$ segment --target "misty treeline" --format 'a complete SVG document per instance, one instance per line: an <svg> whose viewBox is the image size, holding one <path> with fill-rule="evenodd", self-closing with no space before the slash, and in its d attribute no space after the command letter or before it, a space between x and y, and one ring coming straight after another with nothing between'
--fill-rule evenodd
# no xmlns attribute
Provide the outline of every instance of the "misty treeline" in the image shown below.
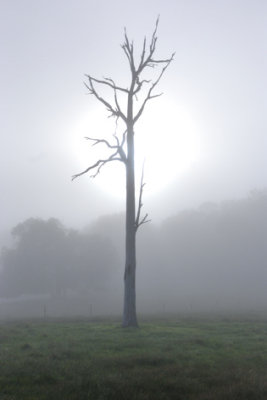
<svg viewBox="0 0 267 400"><path fill-rule="evenodd" d="M35 294L48 294L52 296L62 296L73 290L84 295L89 289L103 290L114 272L118 267L118 260L114 247L108 238L86 232L81 232L65 228L59 220L52 218L46 221L39 219L31 218L16 226L11 232L14 239L14 248L2 248L1 261L2 265L0 287L0 297L5 297Z"/></svg>
<svg viewBox="0 0 267 400"><path fill-rule="evenodd" d="M251 192L247 198L218 204L205 203L197 209L184 211L163 221L160 225L148 224L140 231L138 247L138 268L137 275L138 309L142 312L151 312L203 310L254 310L267 308L267 190ZM74 296L82 297L103 312L120 312L121 283L123 267L123 245L124 215L119 214L100 217L86 229L80 231L65 228L57 219L44 220L31 218L17 225L12 231L14 242L10 248L2 248L0 278L0 297L12 297L45 294L53 297L70 298ZM105 303L98 307L101 297ZM98 295L105 292L104 297Z"/></svg>

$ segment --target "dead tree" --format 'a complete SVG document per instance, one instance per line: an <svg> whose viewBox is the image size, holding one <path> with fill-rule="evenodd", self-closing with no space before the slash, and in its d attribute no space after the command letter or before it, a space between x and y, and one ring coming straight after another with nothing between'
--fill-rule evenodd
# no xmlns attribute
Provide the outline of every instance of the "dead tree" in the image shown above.
<svg viewBox="0 0 267 400"><path fill-rule="evenodd" d="M134 43L129 41L126 29L124 32L124 41L121 46L129 64L131 75L129 87L125 88L119 86L110 78L96 79L90 75L86 75L87 80L85 85L91 95L104 105L110 114L110 116L115 118L117 124L120 120L124 126L123 132L120 136L117 132L112 136L110 140L87 137L86 139L92 141L93 145L104 144L110 151L109 157L101 159L81 172L73 176L73 179L92 171L92 177L97 176L103 167L109 163L116 161L121 162L126 168L126 254L124 278L124 300L123 319L122 323L123 327L137 327L136 304L136 291L135 287L136 271L136 234L139 227L148 222L148 215L141 217L142 199L144 185L142 173L142 176L136 213L135 184L135 164L134 131L135 125L143 113L145 107L149 101L162 95L162 93L155 94L154 90L159 82L165 71L174 58L174 53L171 57L164 59L155 58L155 53L157 41L157 32L159 19L157 19L154 31L149 43L144 39L139 62L136 61L134 53ZM112 91L113 101L108 101L100 95L100 87L106 87ZM144 78L144 71L150 69L156 70L157 66L159 70L154 80L149 80ZM124 95L126 98L126 112L123 111L121 99Z"/></svg>

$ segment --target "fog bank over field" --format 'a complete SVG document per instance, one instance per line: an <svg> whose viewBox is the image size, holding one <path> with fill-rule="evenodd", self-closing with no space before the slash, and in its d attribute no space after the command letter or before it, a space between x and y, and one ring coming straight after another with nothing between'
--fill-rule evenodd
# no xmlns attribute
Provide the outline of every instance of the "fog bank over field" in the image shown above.
<svg viewBox="0 0 267 400"><path fill-rule="evenodd" d="M252 191L246 198L218 203L206 203L197 208L186 210L166 219L160 224L149 223L143 226L138 235L137 292L138 313L186 312L211 311L219 312L224 311L238 312L267 311L267 270L266 266L267 252L267 190ZM12 229L13 242L2 249L0 280L0 318L11 316L78 315L120 314L122 309L124 257L124 214L115 214L99 217L85 229L79 230L67 228L55 219L44 220L34 218L26 220Z"/></svg>

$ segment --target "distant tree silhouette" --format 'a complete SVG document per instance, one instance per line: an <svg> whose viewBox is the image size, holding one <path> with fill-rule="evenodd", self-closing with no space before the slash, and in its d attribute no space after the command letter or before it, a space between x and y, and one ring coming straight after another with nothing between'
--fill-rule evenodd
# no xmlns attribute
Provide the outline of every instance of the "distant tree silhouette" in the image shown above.
<svg viewBox="0 0 267 400"><path fill-rule="evenodd" d="M16 226L12 231L12 235L15 240L14 245L10 248L4 248L1 253L0 262L1 266L0 275L0 297L13 297L32 294L36 295L47 294L57 298L63 295L69 290L80 295L97 290L106 290L110 279L117 265L117 258L115 250L109 239L87 232L83 232L67 229L56 219L52 218L46 221L41 219L31 218Z"/></svg>
<svg viewBox="0 0 267 400"><path fill-rule="evenodd" d="M104 105L110 114L110 116L115 118L117 124L120 120L125 128L120 137L116 132L110 140L87 137L86 139L92 141L93 145L104 144L110 151L110 156L106 158L100 159L80 173L73 176L74 179L91 171L93 177L97 176L103 167L109 163L116 161L122 162L126 169L126 254L124 278L124 298L123 319L122 323L124 327L137 327L136 304L136 290L135 286L136 272L136 233L139 227L148 222L148 214L141 216L143 190L144 186L143 175L141 180L139 197L136 205L135 190L135 160L134 133L135 124L141 116L148 102L153 99L158 97L163 93L155 94L154 91L161 78L174 57L174 52L169 58L163 59L155 57L156 46L157 42L157 32L159 19L157 19L154 31L149 42L144 38L143 44L139 61L136 60L134 53L134 43L129 41L126 28L124 34L124 41L121 47L128 60L131 74L129 85L127 88L119 86L111 78L97 79L90 75L86 75L88 80L85 85L91 95ZM114 100L112 103L103 98L98 90L98 86L107 87L112 91ZM160 71L155 80L149 80L144 77L144 71L148 69L154 69L160 66ZM123 113L123 108L119 100L119 96L126 95L127 113ZM140 97L140 106L138 103L138 97Z"/></svg>

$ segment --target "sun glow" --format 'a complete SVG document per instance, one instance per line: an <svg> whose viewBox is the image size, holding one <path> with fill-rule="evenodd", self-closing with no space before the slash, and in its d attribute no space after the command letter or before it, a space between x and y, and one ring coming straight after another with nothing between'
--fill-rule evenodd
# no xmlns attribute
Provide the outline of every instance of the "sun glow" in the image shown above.
<svg viewBox="0 0 267 400"><path fill-rule="evenodd" d="M144 180L146 184L146 195L151 195L163 190L168 185L172 183L176 178L185 174L191 169L198 158L198 152L196 128L191 117L179 106L174 103L158 100L148 106L135 127L135 150L136 186L138 191L143 164L144 166ZM80 120L75 128L75 142L74 147L78 164L78 172L80 172L100 159L108 158L112 151L103 144L92 146L92 141L86 141L83 137L102 138L112 141L116 128L114 119L107 119L102 107L93 110ZM120 198L125 195L125 169L123 163L115 161L104 166L94 180L95 184L112 195ZM117 127L117 131L123 131L123 127ZM89 175L94 173L90 170Z"/></svg>

